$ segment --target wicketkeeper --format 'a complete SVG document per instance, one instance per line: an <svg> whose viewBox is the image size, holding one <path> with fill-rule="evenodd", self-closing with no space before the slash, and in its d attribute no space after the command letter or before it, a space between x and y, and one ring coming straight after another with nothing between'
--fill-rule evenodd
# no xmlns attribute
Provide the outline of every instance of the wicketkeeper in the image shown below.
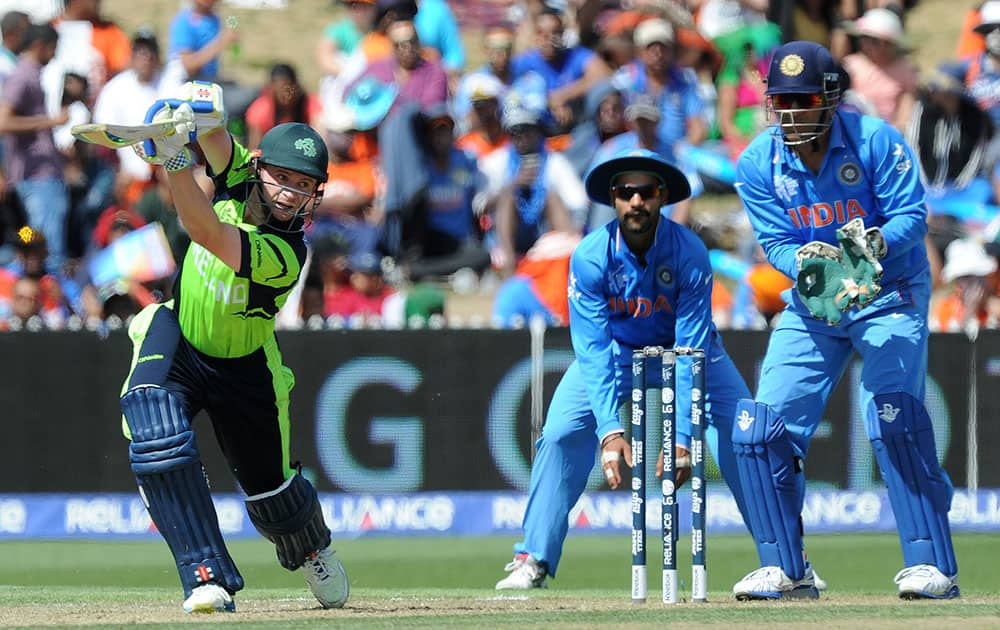
<svg viewBox="0 0 1000 630"><path fill-rule="evenodd" d="M320 136L305 124L278 124L262 138L259 151L249 152L226 131L221 89L212 83L188 83L183 98L157 101L147 112L146 122L174 121L178 133L136 147L148 162L165 167L179 217L192 239L176 282L173 301L144 308L128 327L134 347L132 367L120 394L131 463L142 497L155 524L174 555L185 597L185 612L235 611L233 596L245 584L222 538L191 421L200 410L206 410L223 454L246 496L248 515L259 532L275 544L280 565L292 571L302 567L313 594L324 607L342 607L349 596L349 580L334 553L315 490L290 461L288 404L295 377L284 364L275 338L275 316L299 277L307 253L302 229L321 198L327 175L328 152ZM193 177L194 157L187 144L199 145L215 183L215 203L207 198Z"/></svg>
<svg viewBox="0 0 1000 630"><path fill-rule="evenodd" d="M796 281L764 358L756 399L740 401L733 429L733 441L761 566L733 586L737 599L770 599L818 596L804 555L800 514L804 499L804 466L810 443L830 395L856 351L863 360L861 380L863 420L895 513L905 567L894 576L901 598L956 598L960 593L948 519L953 487L937 459L932 424L924 404L928 339L927 315L931 284L925 246L926 212L918 162L900 134L884 121L838 110L841 75L828 50L811 42L789 42L775 52L767 75L767 107L776 125L751 142L738 162L737 189L770 264Z"/></svg>

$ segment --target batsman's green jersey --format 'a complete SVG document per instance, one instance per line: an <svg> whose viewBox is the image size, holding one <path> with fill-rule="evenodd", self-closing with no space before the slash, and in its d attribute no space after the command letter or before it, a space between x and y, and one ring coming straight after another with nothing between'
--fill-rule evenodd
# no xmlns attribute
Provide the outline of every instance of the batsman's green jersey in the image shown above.
<svg viewBox="0 0 1000 630"><path fill-rule="evenodd" d="M215 177L216 190L213 206L221 221L239 228L242 250L240 270L234 271L212 253L193 241L185 256L175 289L175 309L184 338L197 350L210 356L222 358L243 357L262 347L274 334L274 318L298 279L306 256L306 248L301 231L289 233L270 229L268 225L254 226L244 222L247 196L252 188L245 182L252 177L250 151L234 141L232 158L229 167Z"/></svg>

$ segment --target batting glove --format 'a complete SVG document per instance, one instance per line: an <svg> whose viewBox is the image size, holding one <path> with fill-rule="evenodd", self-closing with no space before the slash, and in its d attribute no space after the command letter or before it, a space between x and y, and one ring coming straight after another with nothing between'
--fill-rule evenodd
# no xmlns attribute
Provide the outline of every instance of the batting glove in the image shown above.
<svg viewBox="0 0 1000 630"><path fill-rule="evenodd" d="M163 165L178 155L187 151L185 144L195 141L196 131L195 116L190 105L183 102L176 107L171 106L167 101L160 100L151 105L146 115L146 123L174 122L176 132L166 137L146 140L139 144L134 145L134 150L139 156L150 164Z"/></svg>
<svg viewBox="0 0 1000 630"><path fill-rule="evenodd" d="M181 85L176 98L166 99L171 106L176 107L185 102L189 104L194 112L198 135L200 136L226 125L227 117L223 100L223 88L217 84L205 81L191 81Z"/></svg>
<svg viewBox="0 0 1000 630"><path fill-rule="evenodd" d="M862 219L857 217L837 231L837 239L841 246L843 262L858 289L856 301L859 307L866 307L880 292L883 269L878 259L884 257L887 249L883 235L877 227L866 230Z"/></svg>

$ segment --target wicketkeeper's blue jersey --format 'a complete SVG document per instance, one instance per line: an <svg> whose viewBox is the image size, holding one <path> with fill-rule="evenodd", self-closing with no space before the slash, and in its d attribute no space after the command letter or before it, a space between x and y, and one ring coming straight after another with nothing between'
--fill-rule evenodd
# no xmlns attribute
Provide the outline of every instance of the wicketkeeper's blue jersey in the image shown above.
<svg viewBox="0 0 1000 630"><path fill-rule="evenodd" d="M792 150L770 133L759 134L739 158L736 184L758 240L771 264L794 280L797 274L795 251L810 241L821 241L838 246L835 231L854 218L861 217L866 227L880 227L887 243L887 256L881 260L884 270L882 284L885 291L895 290L900 283L926 273L928 265L924 242L927 214L917 160L899 132L880 119L839 111L834 114L829 149L818 174L812 174ZM809 313L796 298L792 305L804 314Z"/></svg>

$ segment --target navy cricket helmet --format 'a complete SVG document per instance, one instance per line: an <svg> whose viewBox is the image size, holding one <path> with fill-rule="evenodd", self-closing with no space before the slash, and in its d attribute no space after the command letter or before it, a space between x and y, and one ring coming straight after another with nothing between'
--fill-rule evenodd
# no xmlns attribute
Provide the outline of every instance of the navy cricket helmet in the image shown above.
<svg viewBox="0 0 1000 630"><path fill-rule="evenodd" d="M832 113L839 104L841 89L840 70L827 49L817 43L805 41L792 41L781 46L773 53L766 81L767 112L775 123L774 132L781 137L785 144L794 145L810 142L827 132L832 124ZM814 122L805 122L796 119L796 115L813 111L823 111L824 115Z"/></svg>

